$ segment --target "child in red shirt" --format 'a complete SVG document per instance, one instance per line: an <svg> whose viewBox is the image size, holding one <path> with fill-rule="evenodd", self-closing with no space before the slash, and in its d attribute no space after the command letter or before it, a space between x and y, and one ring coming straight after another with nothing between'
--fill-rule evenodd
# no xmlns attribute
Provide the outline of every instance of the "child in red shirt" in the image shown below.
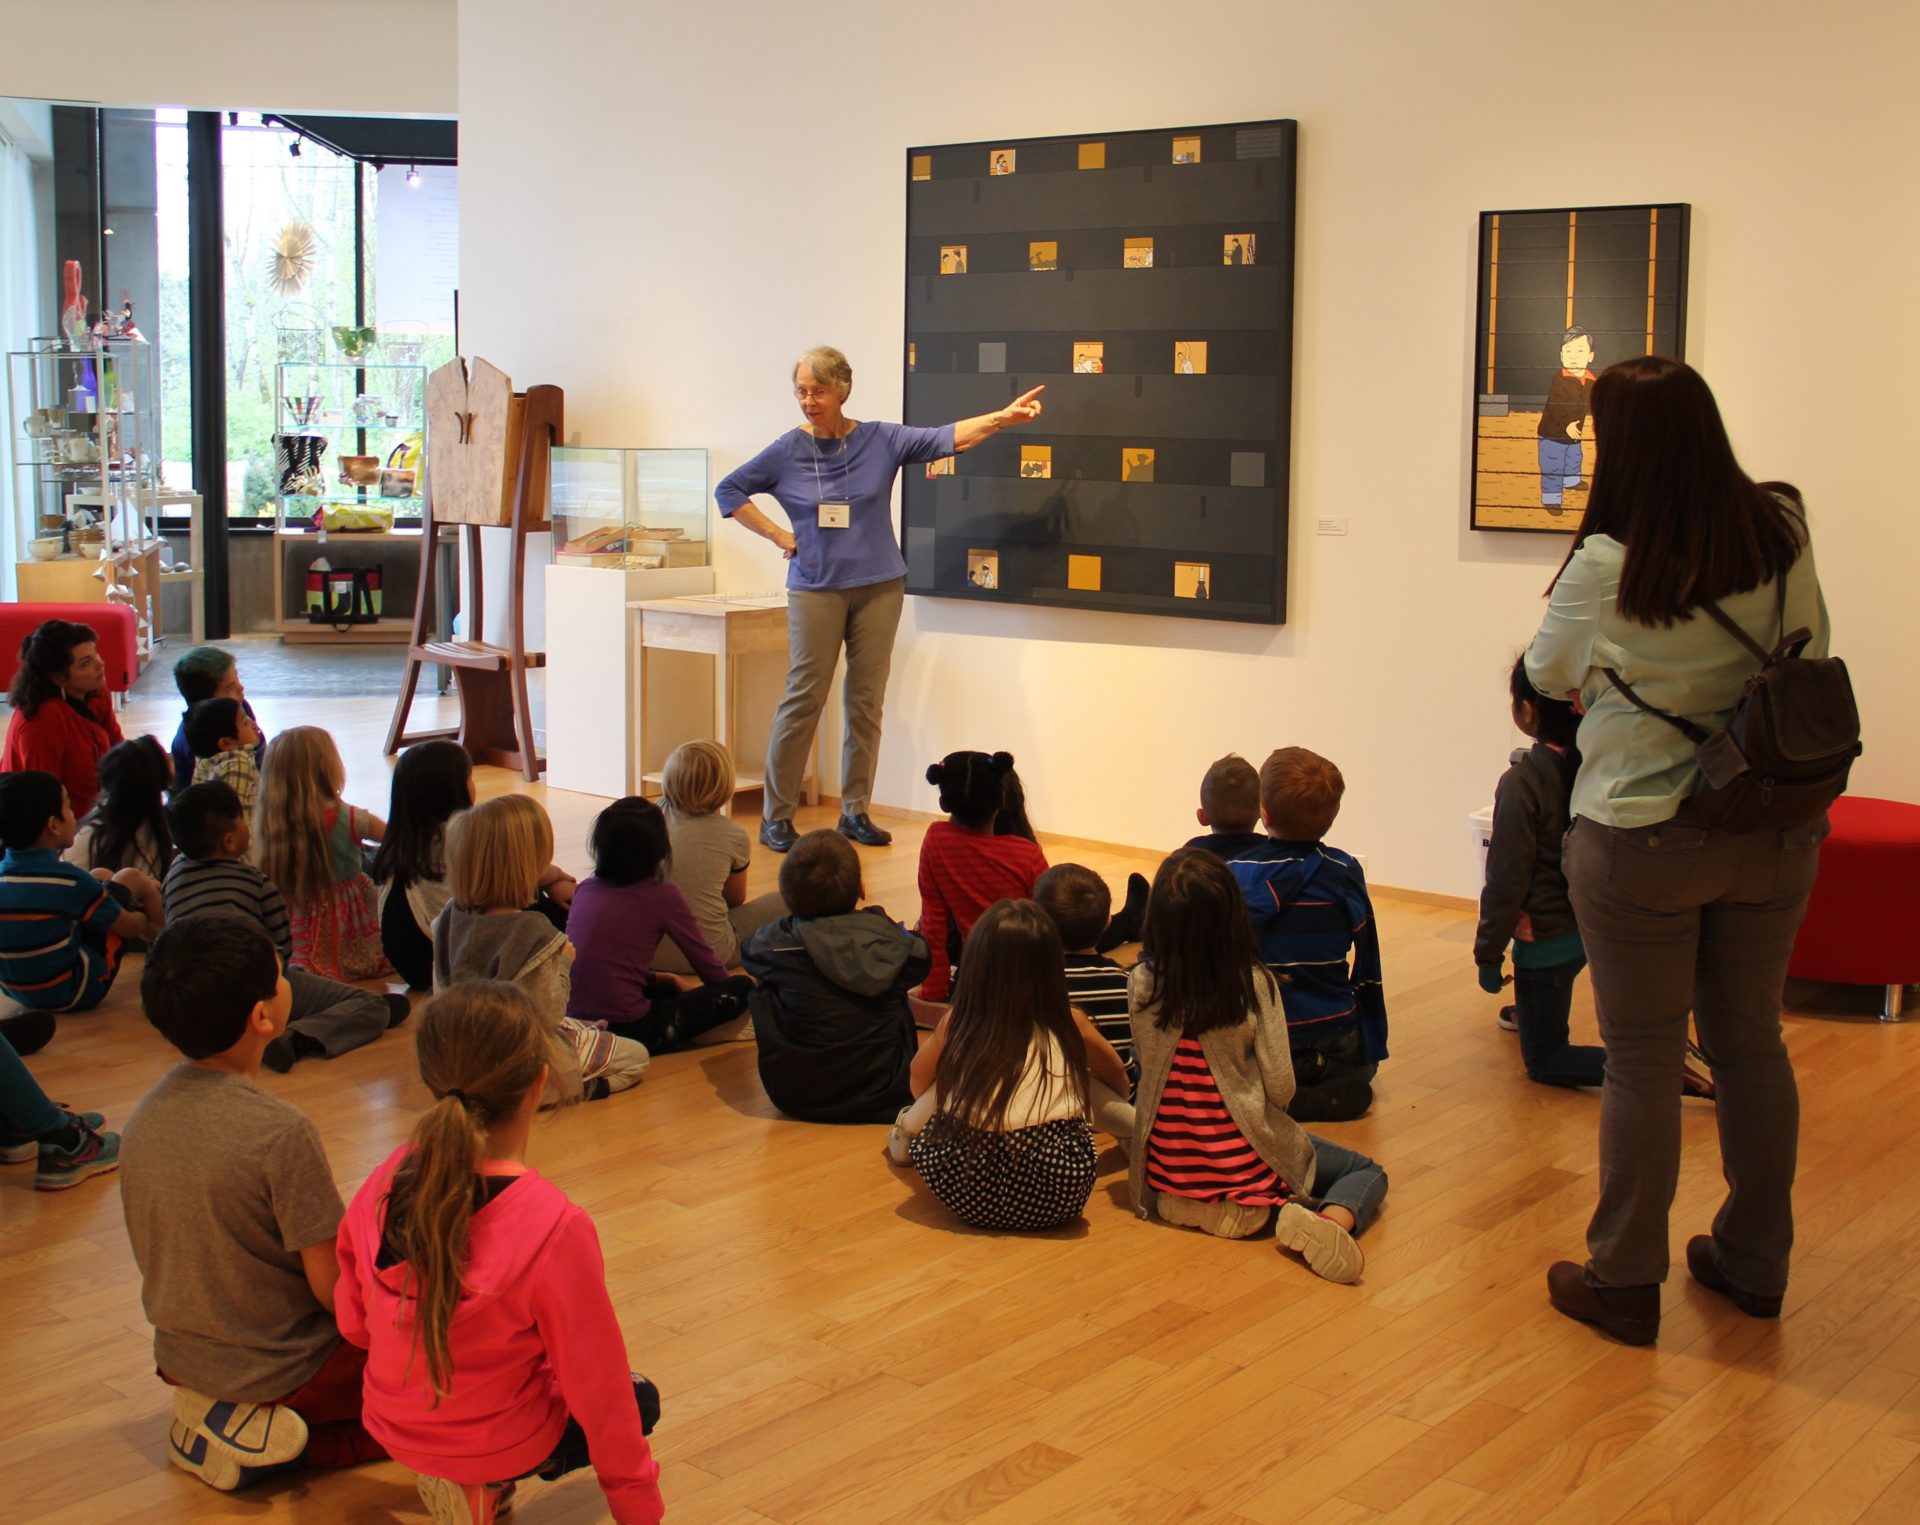
<svg viewBox="0 0 1920 1525"><path fill-rule="evenodd" d="M979 917L998 900L1031 898L1036 880L1050 865L1025 828L1024 799L1010 753L954 752L927 770L927 781L940 789L940 805L950 820L930 826L922 843L918 875L922 906L918 930L931 951L932 968L919 994L926 1001L946 1001L963 940ZM995 835L1010 799L1016 802L1017 821L1007 815L1008 834Z"/></svg>

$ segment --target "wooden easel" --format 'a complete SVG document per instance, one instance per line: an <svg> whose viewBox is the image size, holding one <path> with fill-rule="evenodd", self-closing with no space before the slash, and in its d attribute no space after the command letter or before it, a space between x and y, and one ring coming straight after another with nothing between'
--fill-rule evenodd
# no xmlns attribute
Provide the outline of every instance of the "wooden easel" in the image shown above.
<svg viewBox="0 0 1920 1525"><path fill-rule="evenodd" d="M548 528L549 452L563 437L564 402L562 389L546 384L515 395L506 376L483 360L474 361L471 375L457 358L428 377L428 487L419 582L404 679L385 748L388 756L421 740L454 738L475 762L515 768L531 783L545 768L536 748L527 692L526 671L545 666L545 653L526 650L524 615L527 535ZM470 640L431 641L441 524L462 526L469 582L464 606ZM453 668L462 709L458 728L409 732L405 729L423 664ZM508 621L504 647L485 643L483 534L485 527L508 528ZM444 548L457 554L459 541L449 540Z"/></svg>

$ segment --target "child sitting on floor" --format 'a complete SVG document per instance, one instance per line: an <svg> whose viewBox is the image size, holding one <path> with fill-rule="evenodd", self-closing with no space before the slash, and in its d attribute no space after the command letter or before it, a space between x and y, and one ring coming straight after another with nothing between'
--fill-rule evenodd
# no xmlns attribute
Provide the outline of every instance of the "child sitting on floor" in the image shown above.
<svg viewBox="0 0 1920 1525"><path fill-rule="evenodd" d="M522 1477L554 1478L592 1464L613 1518L623 1525L650 1525L664 1515L657 1472L646 1437L660 1414L655 1386L629 1369L621 1326L609 1298L598 1236L588 1215L526 1163L534 1119L557 1059L551 1025L521 990L499 982L469 981L436 995L420 1015L415 1042L420 1077L434 1098L403 1144L360 1187L338 1231L340 1331L365 1352L367 1429L416 1475L417 1489L435 1521L490 1525Z"/></svg>
<svg viewBox="0 0 1920 1525"><path fill-rule="evenodd" d="M1065 950L1064 967L1069 1003L1088 1018L1126 1066L1130 1081L1138 1081L1128 1018L1128 974L1121 965L1095 950L1110 925L1111 892L1099 875L1079 864L1063 864L1050 867L1036 882L1033 898L1054 924Z"/></svg>
<svg viewBox="0 0 1920 1525"><path fill-rule="evenodd" d="M242 915L260 925L274 944L285 968L293 1002L285 1031L268 1043L261 1056L265 1067L284 1074L301 1058L332 1058L371 1042L410 1015L407 997L377 993L291 966L292 945L289 918L282 896L266 874L246 860L251 840L250 824L233 789L222 782L194 784L176 796L170 808L171 825L181 853L171 867L163 890L169 923L212 912Z"/></svg>
<svg viewBox="0 0 1920 1525"><path fill-rule="evenodd" d="M76 839L77 825L65 786L51 773L27 770L0 776L0 842L6 850L0 861L0 991L25 1007L58 1012L85 1011L99 1005L117 977L124 942L151 938L166 922L158 884L137 869L86 871L60 858Z"/></svg>
<svg viewBox="0 0 1920 1525"><path fill-rule="evenodd" d="M431 989L433 977L432 926L450 899L445 867L445 830L452 817L476 803L472 762L466 750L451 740L439 739L418 743L401 754L393 770L387 827L368 871L377 887L382 947L398 974L412 989Z"/></svg>
<svg viewBox="0 0 1920 1525"><path fill-rule="evenodd" d="M538 909L529 909L538 894L542 866L552 861L552 823L540 803L522 795L505 795L456 814L445 828L450 900L433 925L433 976L436 993L471 979L507 981L519 987L571 1051L575 1066L555 1074L555 1098L596 1100L637 1085L650 1060L647 1048L633 1039L568 1016L575 958L574 945Z"/></svg>
<svg viewBox="0 0 1920 1525"><path fill-rule="evenodd" d="M751 849L749 833L729 814L735 791L735 770L729 751L716 741L694 741L678 747L666 760L662 782L662 806L669 832L670 860L667 881L681 890L699 930L720 963L730 968L741 964L741 946L758 930L788 914L788 907L777 892L747 900L745 884ZM655 968L685 975L695 971L677 945L667 944L659 948Z"/></svg>
<svg viewBox="0 0 1920 1525"><path fill-rule="evenodd" d="M955 989L953 1006L912 1062L911 1081L918 1100L897 1119L887 1144L893 1161L912 1164L937 1198L964 1223L983 1229L1037 1230L1057 1227L1080 1216L1092 1188L1096 1165L1093 1126L1128 1145L1135 1131L1125 1067L1090 1022L1067 1003L1060 938L1044 912L1032 900L1004 900L980 917Z"/></svg>
<svg viewBox="0 0 1920 1525"><path fill-rule="evenodd" d="M780 892L792 913L750 936L742 953L747 970L757 983L750 997L760 1078L770 1100L785 1114L805 1121L862 1123L889 1122L913 1100L909 1075L918 1040L906 994L926 973L931 960L924 940L906 932L878 906L855 909L864 892L859 858L852 844L836 830L821 829L802 836L781 863Z"/></svg>
<svg viewBox="0 0 1920 1525"><path fill-rule="evenodd" d="M330 734L317 726L299 726L282 733L267 748L254 832L258 863L281 890L290 911L294 963L317 974L341 980L386 979L395 973L381 948L376 892L366 871L363 843L379 843L386 827L379 818L342 800L346 771Z"/></svg>
<svg viewBox="0 0 1920 1525"><path fill-rule="evenodd" d="M1261 814L1270 836L1235 850L1226 863L1246 899L1258 952L1281 981L1296 1085L1290 1114L1300 1122L1347 1120L1363 1116L1373 1103L1372 1080L1387 1051L1387 1021L1382 990L1378 931L1362 870L1354 859L1322 841L1338 814L1345 781L1333 763L1302 747L1273 751L1260 772Z"/></svg>
<svg viewBox="0 0 1920 1525"><path fill-rule="evenodd" d="M1237 754L1229 754L1215 761L1202 778L1196 820L1209 831L1184 843L1182 847L1210 851L1225 861L1262 848L1267 840L1259 831L1261 811L1260 776L1249 762Z"/></svg>
<svg viewBox="0 0 1920 1525"><path fill-rule="evenodd" d="M1015 761L1009 753L955 752L927 769L927 781L938 787L940 808L948 813L950 820L931 824L923 840L917 869L922 906L918 930L928 944L933 964L919 996L930 1003L946 1001L964 942L979 916L1000 899L1030 897L1036 881L1048 866L1044 853L1032 839L1014 831L998 836L993 831L1005 803Z"/></svg>
<svg viewBox="0 0 1920 1525"><path fill-rule="evenodd" d="M1293 1091L1293 1072L1278 980L1256 957L1246 909L1234 878L1214 855L1184 848L1164 861L1151 890L1145 940L1149 952L1132 974L1132 1023L1141 1072L1130 1186L1137 1214L1231 1238L1248 1237L1273 1221L1280 1246L1302 1253L1310 1269L1332 1281L1353 1282L1361 1273L1365 1260L1353 1238L1370 1224L1387 1190L1386 1173L1371 1160L1304 1132L1286 1110Z"/></svg>
<svg viewBox="0 0 1920 1525"><path fill-rule="evenodd" d="M616 801L597 816L588 841L596 869L576 891L569 925L577 952L568 1011L576 1019L603 1025L659 1054L683 1047L698 1036L744 1015L754 982L746 976L730 976L705 942L681 891L663 878L670 854L667 823L660 808L637 795ZM655 972L654 956L664 937L674 942L702 982L691 989Z"/></svg>
<svg viewBox="0 0 1920 1525"><path fill-rule="evenodd" d="M213 697L230 697L239 701L257 726L257 720L238 675L236 661L232 654L216 646L197 646L185 652L174 664L173 675L177 690L189 711L194 704ZM196 757L186 737L185 710L171 746L172 790L177 792L192 783ZM256 762L260 761L264 753L264 739L254 747Z"/></svg>
<svg viewBox="0 0 1920 1525"><path fill-rule="evenodd" d="M140 994L149 1020L184 1057L151 1088L125 1127L121 1186L127 1232L142 1279L142 1305L154 1331L154 1363L173 1391L167 1453L172 1463L220 1490L232 1490L295 1464L330 1469L385 1456L360 1423L364 1355L341 1340L332 1312L338 1270L333 1246L343 1209L317 1129L299 1110L255 1085L263 1051L285 1031L293 998L272 941L257 922L217 912L185 918L157 939L147 958Z"/></svg>
<svg viewBox="0 0 1920 1525"><path fill-rule="evenodd" d="M193 784L214 781L227 783L240 799L244 808L251 814L259 795L260 773L256 755L260 732L239 700L229 697L216 697L198 702L189 709L183 728L196 759L192 777Z"/></svg>
<svg viewBox="0 0 1920 1525"><path fill-rule="evenodd" d="M75 843L63 853L65 860L87 870L104 869L111 873L127 868L136 869L158 882L163 879L176 852L164 811L171 763L156 738L144 736L115 745L102 757L98 769L102 792L93 809L79 823Z"/></svg>

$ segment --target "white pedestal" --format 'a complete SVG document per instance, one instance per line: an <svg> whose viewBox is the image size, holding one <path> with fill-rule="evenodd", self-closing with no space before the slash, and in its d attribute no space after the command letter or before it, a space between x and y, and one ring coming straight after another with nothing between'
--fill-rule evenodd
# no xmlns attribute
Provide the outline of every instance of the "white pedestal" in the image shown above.
<svg viewBox="0 0 1920 1525"><path fill-rule="evenodd" d="M550 564L546 569L546 782L552 787L612 798L638 793L642 772L661 761L637 756L638 705L648 703L649 730L656 736L713 735L710 664L697 654L671 653L672 663L651 663L652 694L643 696L638 689L639 666L627 603L635 600L712 593L715 578L711 567L633 570Z"/></svg>

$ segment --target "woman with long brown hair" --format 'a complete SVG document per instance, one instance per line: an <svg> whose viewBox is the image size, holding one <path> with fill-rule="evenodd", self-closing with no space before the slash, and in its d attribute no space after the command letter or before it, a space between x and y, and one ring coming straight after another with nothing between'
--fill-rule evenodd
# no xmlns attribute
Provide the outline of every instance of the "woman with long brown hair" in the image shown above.
<svg viewBox="0 0 1920 1525"><path fill-rule="evenodd" d="M1739 831L1711 823L1694 798L1703 781L1694 743L1674 720L1711 734L1724 729L1758 661L1710 612L1715 607L1754 642L1770 651L1786 632L1807 631L1807 657L1825 655L1829 628L1800 495L1785 483L1755 484L1739 467L1707 383L1679 360L1645 356L1610 367L1591 388L1597 461L1587 510L1525 664L1540 692L1571 697L1584 709L1564 866L1590 969L1607 1060L1600 1129L1600 1199L1589 1229L1587 1263L1557 1262L1548 1273L1553 1306L1633 1344L1651 1343L1659 1330L1660 1286L1668 1273L1668 1214L1679 1178L1681 1079L1691 1009L1715 1083L1727 1197L1711 1228L1686 1249L1692 1277L1754 1317L1777 1317L1787 1280L1798 1128L1798 1092L1778 1020L1786 966L1814 878L1825 814L1783 829Z"/></svg>
<svg viewBox="0 0 1920 1525"><path fill-rule="evenodd" d="M556 1477L592 1462L614 1519L625 1525L650 1525L664 1513L647 1436L659 1414L659 1395L651 1383L629 1371L622 1331L609 1299L597 1235L590 1217L526 1164L532 1127L558 1056L548 1025L526 994L504 982L472 980L435 997L417 1018L415 1039L421 1079L434 1097L408 1142L379 1167L354 1198L339 1232L336 1314L342 1336L368 1350L363 1416L367 1429L418 1476L419 1492L436 1520L488 1525L521 1476Z"/></svg>
<svg viewBox="0 0 1920 1525"><path fill-rule="evenodd" d="M1134 1121L1125 1066L1087 1018L1069 1005L1061 941L1052 921L1034 901L1008 899L996 903L976 922L949 1011L913 1061L910 1086L919 1100L901 1114L888 1143L896 1163L912 1163L940 1201L964 1223L984 1229L1039 1230L1057 1227L1080 1216L1093 1186L1096 1155L1089 1118L1124 1142L1131 1139Z"/></svg>
<svg viewBox="0 0 1920 1525"><path fill-rule="evenodd" d="M52 618L42 623L21 642L17 667L7 698L11 710L0 760L0 772L43 771L55 775L66 787L76 816L84 817L102 790L96 769L109 750L124 740L107 687L107 668L99 652L95 631L90 626Z"/></svg>

